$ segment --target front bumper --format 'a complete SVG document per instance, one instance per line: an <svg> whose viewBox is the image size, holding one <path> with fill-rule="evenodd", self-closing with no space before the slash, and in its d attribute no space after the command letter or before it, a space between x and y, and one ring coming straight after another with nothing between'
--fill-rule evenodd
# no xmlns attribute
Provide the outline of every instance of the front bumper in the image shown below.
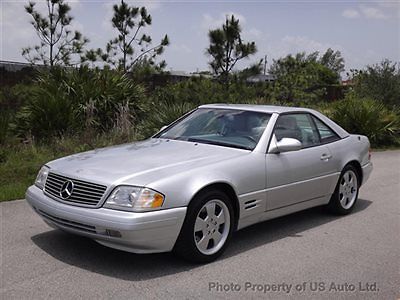
<svg viewBox="0 0 400 300"><path fill-rule="evenodd" d="M87 208L74 206L61 203L45 195L42 190L34 186L30 186L26 193L26 199L36 213L38 213L46 223L55 228L91 238L103 245L122 250L137 253L151 253L171 251L175 243L181 229L186 213L186 207L182 207L149 212L143 212L139 213L120 211L103 208Z"/></svg>

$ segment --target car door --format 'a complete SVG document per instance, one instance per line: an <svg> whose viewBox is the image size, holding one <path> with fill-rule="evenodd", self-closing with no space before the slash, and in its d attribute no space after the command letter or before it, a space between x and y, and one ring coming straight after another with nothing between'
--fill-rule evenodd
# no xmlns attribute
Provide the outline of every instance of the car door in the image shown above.
<svg viewBox="0 0 400 300"><path fill-rule="evenodd" d="M278 118L275 125L272 138L278 141L284 138L293 138L299 140L302 144L301 150L279 153L268 153L266 156L266 162L267 210L272 210L281 208L328 195L333 181L331 176L335 176L335 167L332 159L332 154L327 146L321 143L320 135L310 114L306 113L292 113L288 114L281 114Z"/></svg>

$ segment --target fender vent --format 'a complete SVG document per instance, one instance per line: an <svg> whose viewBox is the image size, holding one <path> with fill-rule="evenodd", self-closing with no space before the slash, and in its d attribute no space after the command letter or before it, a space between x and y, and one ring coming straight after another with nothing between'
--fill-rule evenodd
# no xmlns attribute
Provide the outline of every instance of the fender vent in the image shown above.
<svg viewBox="0 0 400 300"><path fill-rule="evenodd" d="M245 210L247 210L258 206L258 202L255 198L254 200L250 200L245 202L244 205Z"/></svg>

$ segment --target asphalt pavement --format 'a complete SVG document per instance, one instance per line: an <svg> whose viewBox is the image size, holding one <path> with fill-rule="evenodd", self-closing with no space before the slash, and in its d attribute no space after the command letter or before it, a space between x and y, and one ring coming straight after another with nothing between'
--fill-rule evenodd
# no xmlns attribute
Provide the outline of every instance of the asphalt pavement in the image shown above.
<svg viewBox="0 0 400 300"><path fill-rule="evenodd" d="M259 224L237 232L225 254L218 261L205 265L194 265L183 261L169 253L152 255L137 255L109 249L85 238L71 235L49 228L30 208L24 200L0 203L1 235L0 243L1 261L0 299L111 299L148 299L161 298L165 299L210 298L263 298L282 299L292 295L297 299L400 299L400 218L400 151L373 152L374 170L369 181L361 188L360 197L353 214L342 217L329 215L322 208L316 208Z"/></svg>

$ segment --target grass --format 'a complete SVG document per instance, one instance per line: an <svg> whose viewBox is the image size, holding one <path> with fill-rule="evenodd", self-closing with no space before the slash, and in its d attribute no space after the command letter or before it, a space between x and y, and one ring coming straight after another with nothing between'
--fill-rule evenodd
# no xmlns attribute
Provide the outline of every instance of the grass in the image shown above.
<svg viewBox="0 0 400 300"><path fill-rule="evenodd" d="M394 144L392 145L384 145L376 147L371 147L371 151L375 152L379 152L395 150L400 150L400 136L397 136L395 139Z"/></svg>
<svg viewBox="0 0 400 300"><path fill-rule="evenodd" d="M396 150L400 150L400 146L398 145L392 145L390 146L374 148L371 148L371 151L376 152L392 151Z"/></svg>
<svg viewBox="0 0 400 300"><path fill-rule="evenodd" d="M27 188L34 183L37 173L42 165L52 160L75 153L87 151L96 148L105 147L111 145L120 144L131 141L136 140L135 133L128 136L122 136L111 132L111 133L96 136L92 138L84 137L63 138L55 139L48 143L44 143L39 145L31 144L28 145L18 144L6 146L1 145L0 152L0 202L18 199L23 199Z"/></svg>
<svg viewBox="0 0 400 300"><path fill-rule="evenodd" d="M44 147L26 146L22 146L17 150L14 148L2 149L2 158L3 162L0 163L0 201L4 201L24 198L24 195L27 187L33 184L37 173L41 166L48 161L57 157L51 150ZM62 156L65 154L61 152L58 156Z"/></svg>

